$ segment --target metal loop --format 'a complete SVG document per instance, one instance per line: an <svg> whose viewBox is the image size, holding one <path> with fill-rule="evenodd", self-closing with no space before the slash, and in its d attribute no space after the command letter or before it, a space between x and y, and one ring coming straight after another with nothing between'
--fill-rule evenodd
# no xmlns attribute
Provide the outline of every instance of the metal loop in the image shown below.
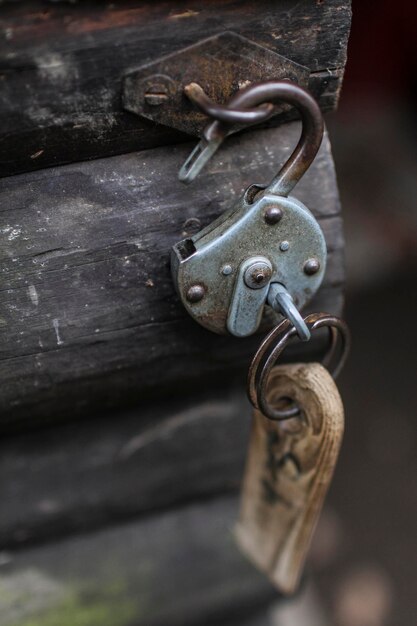
<svg viewBox="0 0 417 626"><path fill-rule="evenodd" d="M294 407L284 410L280 410L273 407L268 403L266 392L270 373L278 358L282 354L290 339L297 335L296 328L287 320L285 320L270 332L261 344L253 359L249 369L247 389L249 399L253 406L264 414L268 419L280 421L299 414L299 407ZM329 329L330 337L330 345L321 363L330 370L334 378L338 376L346 360L350 347L350 335L349 330L345 322L339 318L325 313L320 313L306 316L305 321L310 332L325 326ZM330 365L335 356L339 335L341 340L340 354L337 363L330 369Z"/></svg>
<svg viewBox="0 0 417 626"><path fill-rule="evenodd" d="M231 131L231 122L242 121L239 115L259 113L259 109L254 111L251 107L279 102L291 104L299 111L302 121L302 131L301 136L294 150L268 187L268 191L277 195L287 196L309 167L316 155L322 140L324 126L320 108L312 96L304 89L289 81L276 81L272 80L259 83L254 83L240 90L231 98L226 107L217 105L210 100L198 85L197 96L195 88L188 86L187 95L201 108L217 119L205 128L203 142L214 147L207 150L200 149L200 156L194 161L191 175L182 168L180 179L188 183L194 178L211 157L224 139ZM220 121L225 115L229 118L228 121ZM251 122L246 119L246 124L253 123L253 118ZM272 114L272 109L264 118ZM230 113L225 113L228 108Z"/></svg>
<svg viewBox="0 0 417 626"><path fill-rule="evenodd" d="M254 108L232 107L230 102L226 105L221 105L216 103L208 97L200 85L196 83L190 83L184 87L184 91L188 98L198 106L205 114L214 119L229 124L243 124L258 123L266 120L274 112L274 106L270 103L264 103Z"/></svg>

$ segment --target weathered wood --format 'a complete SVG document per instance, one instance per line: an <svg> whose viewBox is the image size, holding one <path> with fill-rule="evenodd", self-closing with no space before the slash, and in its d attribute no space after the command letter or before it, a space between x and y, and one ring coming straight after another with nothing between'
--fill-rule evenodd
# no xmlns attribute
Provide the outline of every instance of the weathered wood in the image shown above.
<svg viewBox="0 0 417 626"><path fill-rule="evenodd" d="M216 218L249 183L267 181L296 144L300 124L294 123L272 130L261 130L230 139L199 180L187 188L177 180L177 169L189 152L190 145L156 149L2 179L0 187L0 213L2 289L1 293L0 422L5 425L23 419L65 418L85 414L144 399L144 393L164 385L165 389L190 389L195 380L200 388L210 377L218 381L238 368L243 373L259 340L256 336L245 340L218 336L198 326L187 316L174 291L169 268L170 247L178 240ZM343 240L338 193L328 139L325 137L320 153L296 189L296 196L306 203L321 222L329 250L328 266L323 286L308 309L341 313L343 274Z"/></svg>
<svg viewBox="0 0 417 626"><path fill-rule="evenodd" d="M214 394L201 388L198 392L177 400L167 399L138 410L63 426L56 426L3 439L0 445L0 500L3 504L0 519L0 550L55 539L72 532L91 530L128 519L143 512L169 507L198 498L206 498L237 489L241 480L249 430L250 406L242 390L231 389Z"/></svg>
<svg viewBox="0 0 417 626"><path fill-rule="evenodd" d="M254 413L247 463L242 491L241 508L237 530L237 537L244 552L283 594L293 594L298 587L310 542L330 484L341 443L344 426L344 414L342 401L334 380L328 371L319 362L276 366L270 376L268 388L269 401L274 405L278 402L290 398L301 411L301 415L285 421L273 421L256 409Z"/></svg>
<svg viewBox="0 0 417 626"><path fill-rule="evenodd" d="M350 0L327 0L323 2L311 2L256 0L213 0L204 4L199 0L177 0L174 6L171 2L121 2L105 4L99 2L49 3L34 1L22 3L4 3L0 10L0 28L4 37L0 52L1 67L0 120L0 176L62 163L121 153L184 140L185 135L145 120L123 110L121 97L123 76L127 71L228 29L311 69L310 88L325 111L336 106L346 59L346 48L351 16Z"/></svg>
<svg viewBox="0 0 417 626"><path fill-rule="evenodd" d="M186 626L228 623L226 618L247 617L249 611L277 598L271 586L238 552L230 530L236 515L236 502L232 499L221 500L195 505L130 524L25 551L3 555L0 580L0 610L2 626L72 626L79 623L94 626Z"/></svg>

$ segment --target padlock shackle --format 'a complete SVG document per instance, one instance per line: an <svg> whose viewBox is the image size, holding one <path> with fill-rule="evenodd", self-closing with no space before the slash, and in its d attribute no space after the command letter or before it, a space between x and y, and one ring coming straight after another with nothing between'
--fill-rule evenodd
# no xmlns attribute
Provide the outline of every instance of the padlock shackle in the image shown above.
<svg viewBox="0 0 417 626"><path fill-rule="evenodd" d="M267 81L262 83L255 83L240 91L230 101L231 106L244 108L267 103L285 102L294 106L299 111L302 122L302 130L300 138L293 152L268 186L268 192L283 196L287 196L310 166L319 150L322 140L324 127L321 111L316 101L307 91L295 84L288 81Z"/></svg>
<svg viewBox="0 0 417 626"><path fill-rule="evenodd" d="M248 109L261 105L280 102L291 104L299 111L302 122L302 130L300 138L291 155L268 186L268 192L283 196L287 196L307 170L313 161L321 144L324 128L322 115L319 106L309 92L297 85L288 81L276 81L272 80L259 83L254 83L240 90L231 98L226 106L219 106L217 111L216 104L211 101L202 90L188 87L186 91L188 97L207 113L217 119L205 128L204 137L208 144L217 147L211 151L210 156L231 131L230 119L235 123L248 124ZM266 112L264 108L262 112L264 120ZM225 107L230 113L225 115ZM210 107L206 106L209 101Z"/></svg>

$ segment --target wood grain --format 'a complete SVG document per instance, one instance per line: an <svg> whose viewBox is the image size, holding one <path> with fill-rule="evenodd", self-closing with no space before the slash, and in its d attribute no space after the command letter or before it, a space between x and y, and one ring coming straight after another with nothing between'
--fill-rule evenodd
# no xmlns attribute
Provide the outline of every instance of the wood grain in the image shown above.
<svg viewBox="0 0 417 626"><path fill-rule="evenodd" d="M273 369L269 380L268 399L271 404L290 398L301 410L301 415L284 421L272 421L255 410L247 462L242 492L241 511L236 533L243 551L270 579L282 593L291 594L297 589L309 546L333 473L342 439L344 424L344 412L340 395L330 373L318 363L281 365Z"/></svg>
<svg viewBox="0 0 417 626"><path fill-rule="evenodd" d="M250 183L268 181L295 144L300 131L298 122L277 129L256 131L229 140L201 177L187 188L177 180L177 171L192 147L188 145L163 148L71 165L3 179L0 185L0 213L2 290L0 294L1 317L0 368L2 383L0 394L0 425L11 425L23 420L62 420L140 402L163 386L166 392L184 393L194 385L224 384L233 371L244 372L259 340L256 336L246 340L216 336L195 324L187 315L175 294L169 270L170 246L215 219ZM340 313L343 297L343 239L338 192L329 142L326 136L317 159L296 188L294 195L307 204L320 222L330 252L324 284L308 309Z"/></svg>
<svg viewBox="0 0 417 626"><path fill-rule="evenodd" d="M80 624L95 626L193 626L204 624L228 624L236 620L241 623L249 614L277 597L271 585L238 553L230 530L238 510L235 498L224 498L216 501L199 503L91 534L71 538L32 549L3 554L2 574L0 578L0 611L3 626L62 626Z"/></svg>
<svg viewBox="0 0 417 626"><path fill-rule="evenodd" d="M325 111L336 107L345 64L351 13L349 0L327 0L323 2L299 2L295 0L212 0L206 3L200 0L148 1L58 3L33 1L2 3L0 10L0 31L3 35L0 47L0 175L4 176L48 166L128 152L186 140L185 135L163 126L155 124L125 111L122 105L122 84L124 73L222 31L231 30L310 69L310 88Z"/></svg>
<svg viewBox="0 0 417 626"><path fill-rule="evenodd" d="M17 547L22 548L42 542L50 542L71 534L96 531L102 527L128 521L136 516L175 507L196 499L202 500L238 490L243 471L250 421L250 406L242 390L234 386L214 391L202 386L180 399L162 398L138 409L63 425L56 425L2 439L0 443L0 499L3 504L0 519L0 551Z"/></svg>

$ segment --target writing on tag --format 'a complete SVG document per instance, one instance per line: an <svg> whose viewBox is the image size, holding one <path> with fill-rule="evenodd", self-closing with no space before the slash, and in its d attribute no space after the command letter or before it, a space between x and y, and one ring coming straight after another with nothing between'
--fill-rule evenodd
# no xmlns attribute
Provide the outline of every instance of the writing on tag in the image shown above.
<svg viewBox="0 0 417 626"><path fill-rule="evenodd" d="M236 536L240 548L260 570L264 572L281 592L291 595L297 588L310 543L333 473L343 435L344 421L343 405L337 388L329 372L319 363L279 365L272 370L267 393L269 402L278 404L289 399L301 410L297 416L281 421L273 421L267 418L258 410L254 411L247 461L242 489L240 514L236 529Z"/></svg>

